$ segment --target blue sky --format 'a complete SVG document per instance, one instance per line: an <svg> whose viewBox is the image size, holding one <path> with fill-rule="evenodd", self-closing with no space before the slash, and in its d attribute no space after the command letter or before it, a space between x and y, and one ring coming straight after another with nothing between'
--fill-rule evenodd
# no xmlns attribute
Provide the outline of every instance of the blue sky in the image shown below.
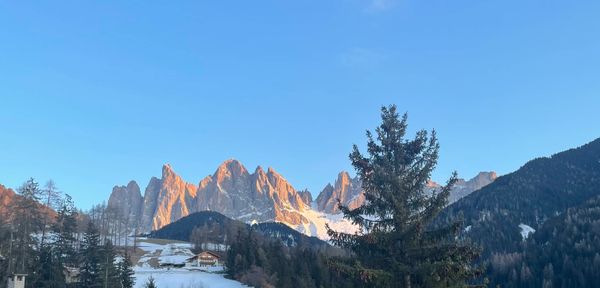
<svg viewBox="0 0 600 288"><path fill-rule="evenodd" d="M379 124L379 106L396 103L401 111L408 111L411 134L418 128L437 129L441 144L441 157L433 180L444 181L454 169L468 179L483 170L496 170L500 175L516 170L528 160L584 144L600 136L600 17L600 1L477 1L347 0L335 1L107 1L0 1L0 183L14 188L31 176L42 182L52 178L62 190L73 195L78 205L86 208L107 198L114 184L122 185L135 178L144 190L151 176L160 176L162 163L170 163L186 180L196 183L228 158L240 159L251 171L258 165L274 167L298 189L309 188L315 196L327 182L333 181L340 170L352 170L348 158L352 144L365 144L364 131Z"/></svg>

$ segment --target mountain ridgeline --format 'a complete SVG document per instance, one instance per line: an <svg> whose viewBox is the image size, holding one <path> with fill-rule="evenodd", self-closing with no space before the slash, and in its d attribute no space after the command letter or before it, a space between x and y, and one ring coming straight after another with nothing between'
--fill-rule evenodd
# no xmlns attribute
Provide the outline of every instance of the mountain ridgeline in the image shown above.
<svg viewBox="0 0 600 288"><path fill-rule="evenodd" d="M107 205L119 210L138 223L141 231L148 231L158 229L194 212L201 211L217 211L230 217L244 221L280 221L292 224L298 224L309 221L299 213L306 209L307 205L301 193L297 192L285 179L271 168L265 172L261 167L257 167L254 173L250 174L242 164L235 160L228 160L218 167L213 175L207 176L196 185L185 181L173 171L169 165L163 165L161 179L153 177L148 184L142 197L137 184L133 181L126 186L115 186Z"/></svg>
<svg viewBox="0 0 600 288"><path fill-rule="evenodd" d="M318 210L326 213L335 214L339 213L338 200L347 207L353 209L363 204L365 200L364 194L362 192L362 184L358 177L351 178L347 171L339 173L334 185L327 184L316 199L316 205ZM496 172L481 172L470 180L458 179L456 183L452 188L449 199L450 204L465 196L493 182L497 177ZM426 190L429 194L442 187L441 185L430 180L427 184Z"/></svg>
<svg viewBox="0 0 600 288"><path fill-rule="evenodd" d="M314 201L309 190L297 190L282 176L271 167L265 171L259 165L252 174L237 160L227 160L219 166L213 174L205 177L196 184L184 181L169 165L163 165L161 178L152 177L147 185L143 196L137 183L133 180L125 186L115 186L108 202L108 207L118 211L127 218L131 226L137 226L138 231L145 232L158 229L195 212L206 211L216 211L230 218L246 222L281 222L310 236L327 237L324 224L333 221L351 233L354 228L346 219L326 216L340 213L337 203L338 199L344 204L355 208L365 202L359 178L353 178L346 172L340 172L334 184L327 184ZM494 172L482 172L470 181L460 180L450 196L457 199L495 180L496 176ZM432 190L440 186L431 181L427 189Z"/></svg>

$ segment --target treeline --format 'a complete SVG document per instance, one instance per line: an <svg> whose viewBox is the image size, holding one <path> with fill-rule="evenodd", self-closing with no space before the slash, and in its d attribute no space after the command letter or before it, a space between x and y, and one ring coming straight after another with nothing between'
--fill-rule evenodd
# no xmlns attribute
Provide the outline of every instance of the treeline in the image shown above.
<svg viewBox="0 0 600 288"><path fill-rule="evenodd" d="M329 287L364 287L363 283L346 278L341 275L330 270L328 262L332 258L346 254L341 250L333 247L317 249L313 246L307 245L285 246L280 239L268 237L252 229L239 229L236 236L229 242L226 260L226 265L228 273L231 277L245 284L255 287L293 287L306 288Z"/></svg>
<svg viewBox="0 0 600 288"><path fill-rule="evenodd" d="M139 224L137 219L132 219L130 211L125 211L108 205L104 202L100 204L94 205L86 214L89 218L96 226L103 240L111 240L116 246L135 246L136 243L130 243L130 240L128 236L137 234L138 230Z"/></svg>
<svg viewBox="0 0 600 288"><path fill-rule="evenodd" d="M69 194L61 195L53 182L49 181L42 189L34 179L29 179L18 189L16 195L11 191L4 193L6 206L0 209L0 287L6 287L8 276L15 274L26 274L26 287L120 287L124 288L133 287L133 272L127 252L117 258L117 252L108 234L102 235L96 227L101 218L93 219L76 209Z"/></svg>

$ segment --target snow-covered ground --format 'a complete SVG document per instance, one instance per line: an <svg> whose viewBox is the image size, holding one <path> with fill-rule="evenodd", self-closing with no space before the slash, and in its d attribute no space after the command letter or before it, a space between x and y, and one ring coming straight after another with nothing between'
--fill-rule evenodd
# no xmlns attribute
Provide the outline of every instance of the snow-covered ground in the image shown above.
<svg viewBox="0 0 600 288"><path fill-rule="evenodd" d="M191 252L192 244L185 242L157 239L138 238L138 247L143 251L143 255L139 259L134 268L136 281L134 288L143 288L150 277L154 278L155 282L159 288L227 288L248 287L236 281L224 278L223 267L219 266L215 267L211 267L205 271L199 271L198 268L161 268L159 264L183 264L186 260L195 255Z"/></svg>
<svg viewBox="0 0 600 288"><path fill-rule="evenodd" d="M143 288L150 277L154 278L155 282L159 288L227 288L248 287L236 281L224 278L223 274L217 274L199 271L190 271L183 269L153 269L139 268L135 270L136 282L134 288Z"/></svg>
<svg viewBox="0 0 600 288"><path fill-rule="evenodd" d="M317 211L313 209L308 209L302 212L302 215L306 217L310 222L297 225L286 224L300 232L310 236L314 236L327 241L329 238L324 224L327 224L334 230L339 232L352 233L356 232L358 228L348 220L343 218L343 214L328 214Z"/></svg>
<svg viewBox="0 0 600 288"><path fill-rule="evenodd" d="M535 229L525 224L521 223L518 227L520 228L520 232L523 239L524 240L525 240L532 234L536 231Z"/></svg>
<svg viewBox="0 0 600 288"><path fill-rule="evenodd" d="M469 225L464 228L464 232L468 233L468 231L469 233L472 227L473 226Z"/></svg>

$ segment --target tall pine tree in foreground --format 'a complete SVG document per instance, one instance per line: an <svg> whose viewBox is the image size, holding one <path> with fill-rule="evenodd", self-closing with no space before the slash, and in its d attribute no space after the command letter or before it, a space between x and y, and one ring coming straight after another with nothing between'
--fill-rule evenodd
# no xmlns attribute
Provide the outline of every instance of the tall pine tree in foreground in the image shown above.
<svg viewBox="0 0 600 288"><path fill-rule="evenodd" d="M60 262L58 254L52 246L53 245L45 244L40 248L39 255L36 267L35 275L32 275L30 282L33 282L33 287L58 288L63 288L66 286L65 277L62 264Z"/></svg>
<svg viewBox="0 0 600 288"><path fill-rule="evenodd" d="M66 194L61 203L58 212L57 210L56 222L54 226L54 231L56 239L54 243L55 248L57 251L61 265L68 267L77 267L78 261L75 247L76 241L75 235L77 231L77 215L78 213L75 207L72 199L70 195Z"/></svg>
<svg viewBox="0 0 600 288"><path fill-rule="evenodd" d="M84 235L84 238L80 252L81 262L79 278L79 287L93 287L97 288L102 287L102 270L101 268L102 254L100 250L100 236L98 231L91 220Z"/></svg>
<svg viewBox="0 0 600 288"><path fill-rule="evenodd" d="M340 204L340 209L345 217L360 227L360 232L356 234L337 232L327 227L329 236L334 244L352 251L355 256L351 259L336 259L331 262L332 269L357 280L370 287L463 287L466 282L479 274L479 270L474 268L471 263L477 256L477 251L469 246L458 243L455 239L460 227L459 223L440 228L432 228L430 224L447 203L450 190L456 179L455 172L448 181L446 186L431 194L424 192L431 173L437 164L439 146L435 132L419 131L414 139L410 140L405 139L407 127L407 114L400 118L396 110L396 106L382 107L382 123L376 130L376 136L367 130L367 155L363 155L355 144L350 158L361 180L366 200L364 205L352 210Z"/></svg>
<svg viewBox="0 0 600 288"><path fill-rule="evenodd" d="M121 285L120 281L120 277L118 269L118 264L116 264L116 254L113 245L111 241L107 239L104 244L100 249L100 261L99 265L101 274L102 287L105 288L119 287Z"/></svg>
<svg viewBox="0 0 600 288"><path fill-rule="evenodd" d="M118 272L120 280L121 288L131 288L134 286L135 282L134 273L129 255L126 253L123 257L122 261L119 262L118 267Z"/></svg>

